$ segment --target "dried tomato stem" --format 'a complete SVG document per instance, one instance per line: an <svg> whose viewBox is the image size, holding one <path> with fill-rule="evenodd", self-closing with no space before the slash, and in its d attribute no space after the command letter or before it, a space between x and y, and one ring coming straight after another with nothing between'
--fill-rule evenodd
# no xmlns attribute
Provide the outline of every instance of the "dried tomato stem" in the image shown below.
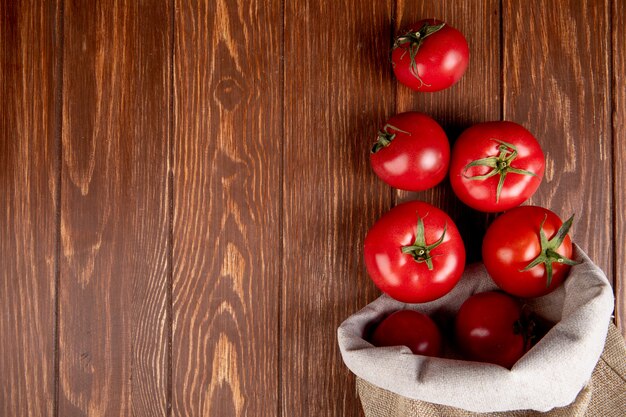
<svg viewBox="0 0 626 417"><path fill-rule="evenodd" d="M417 31L409 31L406 33L395 38L392 50L399 48L403 49L405 51L401 58L408 52L410 56L410 66L409 68L412 75L423 85L430 86L424 82L419 75L416 60L417 54L425 38L440 30L445 26L445 22L440 24L432 25L427 22Z"/></svg>
<svg viewBox="0 0 626 417"><path fill-rule="evenodd" d="M389 146L396 136L396 133L389 132L389 129L393 129L394 131L404 133L410 135L412 135L408 132L400 129L389 124L386 124L383 129L378 131L377 135L377 139L371 150L371 153L375 153L388 146Z"/></svg>

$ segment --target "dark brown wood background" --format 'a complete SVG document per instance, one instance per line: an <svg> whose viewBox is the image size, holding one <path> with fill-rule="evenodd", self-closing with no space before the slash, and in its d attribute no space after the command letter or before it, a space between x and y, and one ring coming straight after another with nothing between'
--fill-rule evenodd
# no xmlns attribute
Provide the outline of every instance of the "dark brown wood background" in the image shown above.
<svg viewBox="0 0 626 417"><path fill-rule="evenodd" d="M378 127L396 111L425 111L443 124L452 142L471 123L503 119L524 123L540 140L548 157L545 181L530 202L551 208L564 217L576 212L573 237L613 280L617 299L616 320L626 335L626 53L626 3L621 0L440 0L418 1L244 0L172 1L0 0L0 50L0 416L360 416L353 379L341 361L335 338L338 323L379 295L364 271L361 248L367 228L385 211L401 201L420 198L448 210L461 227L471 259L478 259L481 236L491 217L469 210L457 201L446 183L423 193L396 192L377 179L368 166L368 151ZM456 87L434 94L416 94L394 81L387 56L393 34L423 17L437 17L460 29L469 40L472 64Z"/></svg>

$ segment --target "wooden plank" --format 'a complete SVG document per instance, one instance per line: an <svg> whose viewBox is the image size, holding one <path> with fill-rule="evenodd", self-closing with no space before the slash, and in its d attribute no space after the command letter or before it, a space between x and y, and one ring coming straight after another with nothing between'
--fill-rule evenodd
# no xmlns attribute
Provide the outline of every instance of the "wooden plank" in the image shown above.
<svg viewBox="0 0 626 417"><path fill-rule="evenodd" d="M58 162L56 130L58 125L55 103L58 62L60 58L55 52L58 42L57 33L59 22L56 2L18 2L2 1L0 5L0 93L2 100L0 119L0 353L0 416L51 416L54 411L55 383L55 315L57 221L58 193Z"/></svg>
<svg viewBox="0 0 626 417"><path fill-rule="evenodd" d="M369 165L369 152L377 131L394 110L394 83L388 56L391 39L392 2L299 1L285 3L285 97L284 200L284 243L281 336L281 361L283 372L281 391L283 416L359 416L361 408L355 393L354 380L341 360L336 341L336 328L345 319L379 295L365 272L362 251L363 240L369 227L390 206L392 190L375 176Z"/></svg>
<svg viewBox="0 0 626 417"><path fill-rule="evenodd" d="M278 407L278 320L280 274L281 124L281 57L282 35L281 2L256 0L243 2L219 1L199 2L183 0L176 3L175 78L174 178L173 271L173 416L248 416L275 415Z"/></svg>
<svg viewBox="0 0 626 417"><path fill-rule="evenodd" d="M626 72L626 57L623 46L626 35L626 3L621 0L612 0L612 73L613 107L612 120L614 152L613 162L614 176L614 193L615 237L614 242L615 258L614 270L616 301L616 321L622 333L626 339L626 189L626 140L626 81L623 76Z"/></svg>
<svg viewBox="0 0 626 417"><path fill-rule="evenodd" d="M412 1L398 0L395 34L402 33L410 24L425 18L435 18L446 22L464 34L470 47L470 64L465 74L457 84L448 89L433 93L418 93L398 83L397 92L397 112L410 111L420 111L430 115L442 125L452 145L463 130L479 122L499 120L501 116L501 91L500 0L476 1L467 0L423 1ZM432 189L421 192L396 191L395 199L397 203L417 199L429 202L443 209L449 213L458 226L466 245L468 262L480 259L480 244L488 223L493 217L476 211L464 205L455 197L447 178L442 183Z"/></svg>
<svg viewBox="0 0 626 417"><path fill-rule="evenodd" d="M609 106L610 102L609 53L610 47L609 6L607 1L578 0L535 0L524 2L503 0L504 69L504 118L527 126L539 140L546 155L546 171L544 180L530 203L552 209L563 218L576 214L572 232L573 238L610 277L612 270L612 214L611 209L612 177L612 153Z"/></svg>
<svg viewBox="0 0 626 417"><path fill-rule="evenodd" d="M64 1L63 136L60 309L60 383L59 416L163 416L167 414L168 354L167 280L168 212L167 166L168 154L168 114L170 91L170 33L171 10L158 1L132 1L96 2L86 1Z"/></svg>

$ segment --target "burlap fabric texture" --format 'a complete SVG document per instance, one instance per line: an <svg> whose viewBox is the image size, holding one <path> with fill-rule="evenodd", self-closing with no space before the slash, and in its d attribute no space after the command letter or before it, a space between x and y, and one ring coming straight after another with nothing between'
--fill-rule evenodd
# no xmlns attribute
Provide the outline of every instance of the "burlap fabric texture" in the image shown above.
<svg viewBox="0 0 626 417"><path fill-rule="evenodd" d="M605 275L586 255L579 247L575 245L574 258L582 262L574 266L564 284L546 296L525 301L533 311L554 324L547 334L510 370L494 365L461 360L452 352L445 352L444 358L435 358L413 355L407 347L392 347L376 348L367 341L367 333L388 314L401 309L413 309L429 315L444 329L449 329L461 304L472 294L497 289L481 263L467 268L461 280L450 293L438 300L422 304L404 304L384 295L347 319L338 329L338 341L344 362L359 379L358 386L364 407L369 416L382 417L386 416L475 415L511 416L526 415L533 411L544 412L569 406L576 401L587 411L595 404L605 404L615 415L626 416L625 405L615 403L623 399L623 372L618 372L626 359L623 351L614 350L616 357L610 361L600 361L600 368L595 368L604 348L613 306L613 292ZM601 382L589 380L595 369L605 375L608 382L599 389L593 389ZM574 410L568 410L569 415L576 415ZM601 396L614 399L613 403ZM606 414L581 414L602 416ZM616 387L610 391L607 386Z"/></svg>

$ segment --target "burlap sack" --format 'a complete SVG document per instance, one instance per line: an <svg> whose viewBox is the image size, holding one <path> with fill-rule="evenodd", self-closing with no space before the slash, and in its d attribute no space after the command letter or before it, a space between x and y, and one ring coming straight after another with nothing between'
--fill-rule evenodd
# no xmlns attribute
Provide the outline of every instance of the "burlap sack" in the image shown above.
<svg viewBox="0 0 626 417"><path fill-rule="evenodd" d="M409 308L424 312L434 318L444 328L449 328L459 307L470 295L496 288L481 264L468 267L458 285L445 297L430 303L408 305L383 296L346 320L338 329L338 340L344 363L360 378L359 388L365 409L373 416L380 417L388 415L401 416L455 415L450 410L460 409L468 415L482 414L516 416L511 411L527 410L544 412L572 404L577 398L581 405L593 397L593 385L587 385L602 353L613 306L613 293L607 278L576 245L574 256L581 264L573 267L565 284L547 296L527 301L537 314L557 324L510 370L495 365L452 359L454 352L447 352L448 358L432 358L414 355L405 347L374 348L364 337L371 327L393 311ZM618 407L612 406L612 410L624 411L624 404ZM417 405L441 414L429 414ZM619 356L615 362L623 362L626 358ZM619 395L623 395L623 388L619 387ZM375 403L380 409L372 408Z"/></svg>
<svg viewBox="0 0 626 417"><path fill-rule="evenodd" d="M587 385L578 395L573 403L568 406L557 408L544 413L529 410L492 413L475 413L457 408L409 399L375 386L360 378L357 378L357 391L362 403L364 412L366 417L478 417L482 416L497 417L533 417L537 416L554 417L626 417L626 345L621 335L615 326L611 324L609 330L605 348L593 372L591 380Z"/></svg>

